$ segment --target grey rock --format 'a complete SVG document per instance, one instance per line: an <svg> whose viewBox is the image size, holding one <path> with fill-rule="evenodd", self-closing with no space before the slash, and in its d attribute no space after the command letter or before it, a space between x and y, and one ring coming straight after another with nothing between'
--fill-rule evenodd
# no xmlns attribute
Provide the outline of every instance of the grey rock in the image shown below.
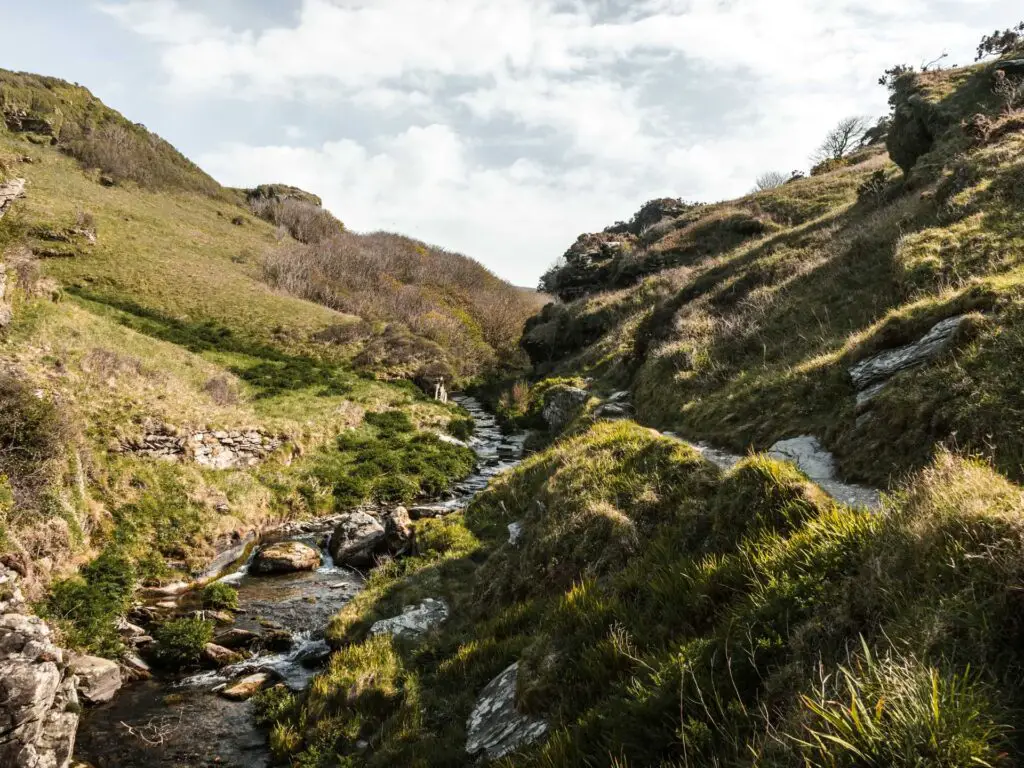
<svg viewBox="0 0 1024 768"><path fill-rule="evenodd" d="M481 693L466 723L467 736L466 751L472 757L483 753L491 760L499 759L517 750L537 742L547 734L549 727L545 721L524 715L518 712L515 701L519 666L516 662L488 684Z"/></svg>
<svg viewBox="0 0 1024 768"><path fill-rule="evenodd" d="M564 429L580 412L590 396L587 391L574 387L563 386L554 388L545 393L542 415L550 430L558 432Z"/></svg>
<svg viewBox="0 0 1024 768"><path fill-rule="evenodd" d="M213 643L209 643L204 646L202 654L204 661L215 667L224 667L241 661L242 657L236 652Z"/></svg>
<svg viewBox="0 0 1024 768"><path fill-rule="evenodd" d="M239 628L233 628L218 634L214 637L214 643L230 650L247 650L256 644L260 639L260 635L252 631Z"/></svg>
<svg viewBox="0 0 1024 768"><path fill-rule="evenodd" d="M288 541L266 546L257 553L250 566L250 572L261 575L283 574L314 570L321 565L321 559L320 552L314 548L296 541Z"/></svg>
<svg viewBox="0 0 1024 768"><path fill-rule="evenodd" d="M379 621L372 625L370 632L374 636L387 634L395 637L410 638L416 638L435 628L447 620L450 612L448 606L443 600L427 598L418 605L406 607L401 615Z"/></svg>
<svg viewBox="0 0 1024 768"><path fill-rule="evenodd" d="M78 692L84 700L92 704L101 704L112 700L122 686L123 682L120 666L115 662L106 659L85 655L71 654L69 660L69 668L78 678Z"/></svg>
<svg viewBox="0 0 1024 768"><path fill-rule="evenodd" d="M0 616L0 735L0 765L12 768L66 768L70 763L78 721L78 697L73 673L67 668L63 651L52 642L49 628L40 619L20 613L6 613ZM16 589L16 577L0 565L0 584L10 590Z"/></svg>
<svg viewBox="0 0 1024 768"><path fill-rule="evenodd" d="M356 512L345 515L334 530L329 543L329 550L336 563L360 567L372 565L374 561L374 555L385 545L386 531L384 527L377 519L365 512Z"/></svg>
<svg viewBox="0 0 1024 768"><path fill-rule="evenodd" d="M245 701L252 697L268 683L273 679L271 674L262 672L247 676L221 691L221 695L230 700L237 701Z"/></svg>
<svg viewBox="0 0 1024 768"><path fill-rule="evenodd" d="M508 524L509 537L508 542L511 546L516 547L519 543L524 532L522 523L518 522L515 522Z"/></svg>
<svg viewBox="0 0 1024 768"><path fill-rule="evenodd" d="M403 507L398 507L386 515L384 522L387 549L390 554L397 556L410 553L414 545L414 528L408 511Z"/></svg>
<svg viewBox="0 0 1024 768"><path fill-rule="evenodd" d="M0 219L4 216L16 200L24 196L27 183L25 179L21 178L15 178L4 182L0 182Z"/></svg>
<svg viewBox="0 0 1024 768"><path fill-rule="evenodd" d="M595 412L595 417L613 420L618 420L627 419L631 417L630 409L623 404L613 403L606 403L599 406Z"/></svg>
<svg viewBox="0 0 1024 768"><path fill-rule="evenodd" d="M955 316L942 321L934 326L928 333L917 342L894 349L887 350L861 361L849 369L849 374L854 385L858 390L865 390L887 380L897 373L921 365L938 356L948 349L957 332L965 320L965 316Z"/></svg>

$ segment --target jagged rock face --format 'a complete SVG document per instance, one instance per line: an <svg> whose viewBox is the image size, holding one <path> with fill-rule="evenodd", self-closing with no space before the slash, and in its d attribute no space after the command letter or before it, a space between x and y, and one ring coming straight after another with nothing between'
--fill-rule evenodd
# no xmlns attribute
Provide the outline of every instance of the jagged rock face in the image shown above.
<svg viewBox="0 0 1024 768"><path fill-rule="evenodd" d="M321 565L321 557L319 551L309 546L296 541L291 541L270 545L260 550L256 555L251 565L251 571L256 574L267 575L291 573L314 570Z"/></svg>
<svg viewBox="0 0 1024 768"><path fill-rule="evenodd" d="M544 737L548 730L547 722L521 714L517 710L515 701L519 664L515 663L490 682L481 693L474 708L467 721L467 737L466 752L473 757L482 753L492 760L499 759L519 749L534 743Z"/></svg>
<svg viewBox="0 0 1024 768"><path fill-rule="evenodd" d="M950 347L958 331L966 319L966 316L955 316L942 321L934 326L925 336L915 343L882 352L858 363L849 369L849 374L854 385L858 391L858 404L862 405L871 400L885 385L890 378L901 371L922 365L943 353Z"/></svg>
<svg viewBox="0 0 1024 768"><path fill-rule="evenodd" d="M616 234L628 233L638 236L648 228L657 224L666 219L673 219L683 215L694 208L694 204L686 203L679 199L663 198L649 201L637 212L629 222L620 222L613 226L606 228L605 232Z"/></svg>
<svg viewBox="0 0 1024 768"><path fill-rule="evenodd" d="M337 564L365 567L373 564L375 554L385 544L386 532L384 527L377 519L365 512L354 512L345 516L333 531L329 544L329 551Z"/></svg>
<svg viewBox="0 0 1024 768"><path fill-rule="evenodd" d="M631 233L606 232L582 234L563 256L564 264L557 272L552 284L544 287L546 291L555 293L564 301L570 301L593 292L608 289L617 258L638 248L637 238Z"/></svg>
<svg viewBox="0 0 1024 768"><path fill-rule="evenodd" d="M79 706L75 676L67 667L62 649L53 644L49 628L37 617L25 615L27 607L17 586L17 576L0 565L0 735L0 764L6 768L64 768L70 764L79 716Z"/></svg>
<svg viewBox="0 0 1024 768"><path fill-rule="evenodd" d="M396 637L414 639L428 632L446 621L450 612L448 606L443 600L428 598L418 605L406 607L401 615L379 621L373 624L370 631L374 636L387 634Z"/></svg>
<svg viewBox="0 0 1024 768"><path fill-rule="evenodd" d="M589 393L580 388L565 386L551 388L545 395L542 415L550 430L554 432L559 432L569 425L572 420L577 417L589 398Z"/></svg>
<svg viewBox="0 0 1024 768"><path fill-rule="evenodd" d="M24 109L8 108L3 111L4 120L8 130L16 133L21 132L29 132L47 136L54 136L54 127L51 121L45 118L31 114Z"/></svg>
<svg viewBox="0 0 1024 768"><path fill-rule="evenodd" d="M0 182L0 219L4 216L16 200L24 196L27 183L25 179L17 178L4 182Z"/></svg>
<svg viewBox="0 0 1024 768"><path fill-rule="evenodd" d="M176 461L190 460L202 466L214 469L228 469L255 466L285 443L283 438L266 435L256 430L236 431L202 431L183 435L174 427L167 425L156 425L140 439L131 441L120 447L122 451L165 460Z"/></svg>

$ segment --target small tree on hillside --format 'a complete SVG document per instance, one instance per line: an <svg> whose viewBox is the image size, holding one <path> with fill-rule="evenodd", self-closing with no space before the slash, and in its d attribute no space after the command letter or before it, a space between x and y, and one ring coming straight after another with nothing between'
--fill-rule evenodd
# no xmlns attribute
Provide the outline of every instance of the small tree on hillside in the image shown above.
<svg viewBox="0 0 1024 768"><path fill-rule="evenodd" d="M976 61L980 61L988 56L1001 56L1012 52L1024 46L1024 21L1016 26L1002 31L997 30L991 35L984 36L978 47Z"/></svg>
<svg viewBox="0 0 1024 768"><path fill-rule="evenodd" d="M761 175L756 179L755 184L754 191L758 192L777 188L782 186L789 181L791 177L784 173L776 171L771 171Z"/></svg>
<svg viewBox="0 0 1024 768"><path fill-rule="evenodd" d="M816 164L832 160L840 160L860 145L869 127L869 123L864 117L852 116L841 120L829 133L811 158Z"/></svg>

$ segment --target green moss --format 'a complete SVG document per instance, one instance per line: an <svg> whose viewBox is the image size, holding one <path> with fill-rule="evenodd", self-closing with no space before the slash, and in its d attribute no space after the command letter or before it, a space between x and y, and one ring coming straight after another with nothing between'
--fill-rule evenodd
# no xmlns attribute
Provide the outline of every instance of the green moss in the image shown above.
<svg viewBox="0 0 1024 768"><path fill-rule="evenodd" d="M200 595L203 608L235 610L239 608L238 597L238 590L229 585L221 582L213 582L205 587Z"/></svg>

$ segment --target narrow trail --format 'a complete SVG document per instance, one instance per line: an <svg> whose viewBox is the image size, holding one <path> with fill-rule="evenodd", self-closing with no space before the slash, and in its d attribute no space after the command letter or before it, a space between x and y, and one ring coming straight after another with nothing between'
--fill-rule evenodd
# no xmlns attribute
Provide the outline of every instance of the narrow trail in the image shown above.
<svg viewBox="0 0 1024 768"><path fill-rule="evenodd" d="M284 630L292 636L292 646L283 652L266 652L221 670L181 675L161 675L127 686L111 703L86 712L79 727L76 757L96 768L177 768L181 767L266 768L270 765L265 732L254 724L251 704L228 701L218 693L230 682L257 672L271 672L293 690L305 689L330 654L323 635L331 616L362 589L363 575L333 563L325 543L336 518L299 524L289 531L266 537L262 543L293 540L320 548L324 564L317 571L279 576L255 576L248 573L249 560L239 563L223 562L222 570L234 567L220 579L238 588L241 611L232 627L262 633L269 629ZM456 487L450 497L432 504L443 515L463 508L498 475L520 463L525 435L502 436L495 420L475 398L457 396L452 399L468 411L476 424L470 446L478 456L477 469ZM181 608L191 607L188 601L195 597L184 596Z"/></svg>

